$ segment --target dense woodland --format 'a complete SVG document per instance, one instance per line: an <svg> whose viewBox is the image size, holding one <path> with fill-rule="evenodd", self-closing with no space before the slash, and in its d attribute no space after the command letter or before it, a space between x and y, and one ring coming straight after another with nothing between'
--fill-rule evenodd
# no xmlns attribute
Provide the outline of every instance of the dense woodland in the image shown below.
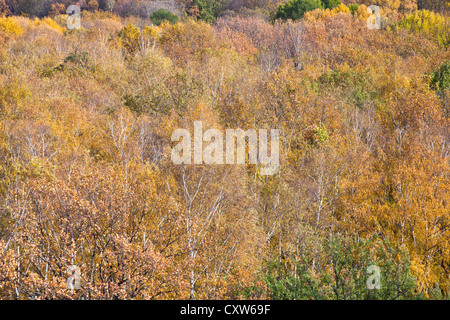
<svg viewBox="0 0 450 320"><path fill-rule="evenodd" d="M358 4L331 0L195 0L191 1L73 0L0 0L0 299L448 299L450 286L449 133L450 59L450 2L441 0L360 0ZM178 128L193 129L193 122L201 120L206 128L280 129L280 170L273 176L261 175L258 165L174 165L171 160L171 133ZM77 3L81 9L81 29L68 30L66 7ZM70 264L81 267L81 289L69 290L66 283ZM367 289L367 268L373 264L381 269L381 289ZM368 29L368 5L381 6L381 29Z"/></svg>

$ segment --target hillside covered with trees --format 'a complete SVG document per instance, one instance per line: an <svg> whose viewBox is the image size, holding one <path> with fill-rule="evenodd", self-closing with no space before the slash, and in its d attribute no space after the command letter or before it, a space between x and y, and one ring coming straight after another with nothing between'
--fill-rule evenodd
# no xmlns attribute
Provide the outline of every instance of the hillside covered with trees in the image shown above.
<svg viewBox="0 0 450 320"><path fill-rule="evenodd" d="M162 1L124 0L0 0L0 299L448 299L450 286L450 183L449 178L450 2L439 0L363 0L356 1L318 0L184 0ZM172 133L177 128L193 129L195 121L202 121L204 129L280 129L280 168L274 176L262 176L259 165L176 165L171 161ZM81 10L81 29L67 29L67 6L78 5ZM381 289L367 288L367 267L377 265L381 273ZM80 267L81 289L67 289L68 266ZM368 29L371 4L381 7L380 29Z"/></svg>

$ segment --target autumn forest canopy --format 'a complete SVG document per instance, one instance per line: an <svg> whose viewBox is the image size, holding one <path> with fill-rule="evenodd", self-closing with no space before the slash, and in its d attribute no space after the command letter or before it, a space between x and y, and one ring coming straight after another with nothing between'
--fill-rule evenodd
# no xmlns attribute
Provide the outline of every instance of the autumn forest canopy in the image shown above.
<svg viewBox="0 0 450 320"><path fill-rule="evenodd" d="M450 286L450 183L449 178L450 0L171 0L0 0L0 299L448 299ZM259 164L173 164L171 135L178 127L192 130L195 121L201 121L205 129L279 129L279 170L273 175L263 175ZM69 266L79 266L82 287L70 291L67 286ZM77 5L81 11L81 28L68 29L68 6ZM369 266L379 267L382 287L372 289L367 284ZM380 7L379 28L369 29L371 4Z"/></svg>

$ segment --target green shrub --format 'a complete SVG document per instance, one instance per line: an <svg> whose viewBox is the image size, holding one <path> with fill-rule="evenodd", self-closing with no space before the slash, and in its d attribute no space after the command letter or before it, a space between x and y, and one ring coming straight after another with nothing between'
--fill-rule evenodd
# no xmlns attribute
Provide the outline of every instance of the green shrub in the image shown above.
<svg viewBox="0 0 450 320"><path fill-rule="evenodd" d="M156 10L158 11L153 12L150 18L154 24L159 25L164 21L168 21L170 24L174 24L179 21L179 17L171 12L167 10L163 9Z"/></svg>
<svg viewBox="0 0 450 320"><path fill-rule="evenodd" d="M296 20L302 18L305 13L319 8L322 9L332 9L340 5L342 3L337 0L291 0L284 4L285 5L280 5L276 13L275 19L281 19L285 20L289 19Z"/></svg>
<svg viewBox="0 0 450 320"><path fill-rule="evenodd" d="M333 9L341 4L342 3L338 0L321 0L322 4L325 10L326 9Z"/></svg>
<svg viewBox="0 0 450 320"><path fill-rule="evenodd" d="M313 10L319 8L323 9L323 6L321 0L291 0L284 4L285 5L280 5L276 13L275 19L281 19L285 20L289 19L296 20L302 18L305 13Z"/></svg>
<svg viewBox="0 0 450 320"><path fill-rule="evenodd" d="M212 23L217 17L222 9L224 2L223 0L193 0L192 2L192 6L196 6L198 10L198 18L208 23Z"/></svg>
<svg viewBox="0 0 450 320"><path fill-rule="evenodd" d="M359 7L359 5L355 3L353 4L349 4L349 6L348 7L352 15L355 15L355 11L356 13Z"/></svg>
<svg viewBox="0 0 450 320"><path fill-rule="evenodd" d="M445 62L447 63L442 64L439 68L439 69L432 73L431 77L432 76L430 84L431 88L440 92L442 92L447 89L450 89L450 61Z"/></svg>
<svg viewBox="0 0 450 320"><path fill-rule="evenodd" d="M329 299L338 300L421 299L422 295L416 293L417 281L412 275L410 269L410 259L405 248L400 248L386 240L376 238L364 239L356 239L338 235L331 239L325 239L321 245L320 256L310 254L306 254L296 257L284 257L279 261L269 263L266 281L269 298L276 300L291 300L312 299L316 300ZM380 271L380 287L376 289L370 289L367 284L372 273L368 272L368 267L373 265L378 267Z"/></svg>

